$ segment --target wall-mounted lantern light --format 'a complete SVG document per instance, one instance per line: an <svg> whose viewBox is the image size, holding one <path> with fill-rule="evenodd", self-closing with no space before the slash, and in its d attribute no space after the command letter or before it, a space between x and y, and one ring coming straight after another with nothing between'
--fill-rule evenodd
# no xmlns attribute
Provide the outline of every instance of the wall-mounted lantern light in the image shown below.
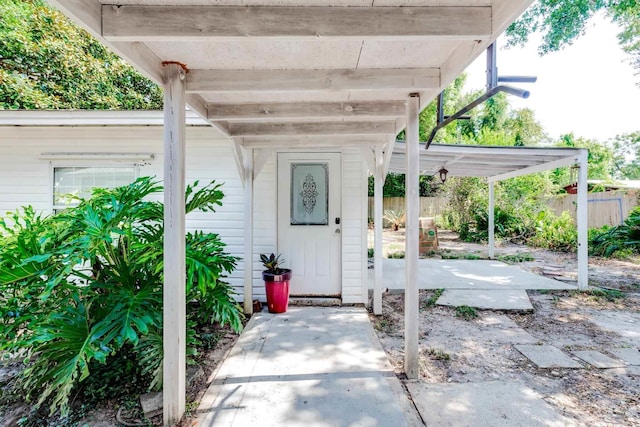
<svg viewBox="0 0 640 427"><path fill-rule="evenodd" d="M448 170L443 167L438 171L439 175L439 176L441 180L444 184L447 178Z"/></svg>

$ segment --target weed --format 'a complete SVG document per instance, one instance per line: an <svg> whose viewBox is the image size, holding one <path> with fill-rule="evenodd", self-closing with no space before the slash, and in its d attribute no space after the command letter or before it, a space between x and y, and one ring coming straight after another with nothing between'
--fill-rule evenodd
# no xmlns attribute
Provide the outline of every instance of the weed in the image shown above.
<svg viewBox="0 0 640 427"><path fill-rule="evenodd" d="M383 319L378 321L374 324L376 330L380 331L384 331L388 326L388 321L387 321Z"/></svg>
<svg viewBox="0 0 640 427"><path fill-rule="evenodd" d="M452 360L450 354L442 350L433 348L429 348L427 351L427 355L434 359L435 360L448 361Z"/></svg>
<svg viewBox="0 0 640 427"><path fill-rule="evenodd" d="M425 304L425 308L431 307L435 305L437 300L438 300L445 290L441 288L439 289L435 289L432 294L426 302Z"/></svg>
<svg viewBox="0 0 640 427"><path fill-rule="evenodd" d="M478 317L477 311L475 308L465 305L460 306L456 307L456 316L468 321Z"/></svg>
<svg viewBox="0 0 640 427"><path fill-rule="evenodd" d="M203 350L207 350L215 348L218 342L222 336L220 332L214 332L212 333L202 333L199 338L200 338L201 346Z"/></svg>
<svg viewBox="0 0 640 427"><path fill-rule="evenodd" d="M405 252L403 251L399 251L395 252L389 253L387 257L390 259L404 259L405 257Z"/></svg>
<svg viewBox="0 0 640 427"><path fill-rule="evenodd" d="M625 298L626 294L618 290L613 289L599 288L593 288L584 292L593 297L597 300L604 297L607 301L614 302L619 299Z"/></svg>
<svg viewBox="0 0 640 427"><path fill-rule="evenodd" d="M454 252L444 252L440 254L442 259L453 259L476 260L485 259L487 258L478 253L460 252L452 253Z"/></svg>
<svg viewBox="0 0 640 427"><path fill-rule="evenodd" d="M533 261L536 259L529 253L519 253L515 254L509 254L501 255L496 258L500 261L501 261L509 263L517 263L529 261Z"/></svg>

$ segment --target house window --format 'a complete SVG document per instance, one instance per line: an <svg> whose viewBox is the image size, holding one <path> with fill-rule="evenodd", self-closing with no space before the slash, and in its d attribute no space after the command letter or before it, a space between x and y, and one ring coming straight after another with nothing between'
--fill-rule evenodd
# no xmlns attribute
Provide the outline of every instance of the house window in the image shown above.
<svg viewBox="0 0 640 427"><path fill-rule="evenodd" d="M114 188L132 183L137 178L137 168L133 165L122 165L124 166L106 167L97 167L93 166L85 167L53 167L53 208L54 212L67 208L67 207L77 205L77 201L69 196L88 197L91 195L93 189L97 187L104 188Z"/></svg>

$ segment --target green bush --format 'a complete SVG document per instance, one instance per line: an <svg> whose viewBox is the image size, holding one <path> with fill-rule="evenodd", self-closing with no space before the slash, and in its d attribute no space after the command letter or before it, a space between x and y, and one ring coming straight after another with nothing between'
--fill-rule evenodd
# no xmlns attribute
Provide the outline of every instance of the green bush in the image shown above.
<svg viewBox="0 0 640 427"><path fill-rule="evenodd" d="M612 227L605 227L590 232L590 248L592 254L610 257L614 256L625 257L635 255L640 253L640 207L635 207L623 224Z"/></svg>
<svg viewBox="0 0 640 427"><path fill-rule="evenodd" d="M107 382L120 374L143 379L147 388L161 386L162 371L163 204L148 199L163 190L152 178L139 178L134 184L110 190L96 189L90 199L79 199L79 205L49 217L40 216L30 207L10 215L8 221L0 220L0 351L26 355L26 369L22 372L18 386L28 401L35 401L35 408L47 403L51 414L59 410L63 416L68 413L71 394L83 388L96 398L107 395L91 377L95 375ZM217 234L194 232L186 235L186 291L188 304L187 311L188 332L187 341L188 353L193 355L199 339L193 331L196 324L216 322L229 324L236 330L241 329L241 312L234 300L232 289L223 278L235 268L237 259L224 252L224 245ZM200 189L196 182L186 190L186 210L212 211L221 204L223 193L214 182Z"/></svg>
<svg viewBox="0 0 640 427"><path fill-rule="evenodd" d="M536 233L528 239L527 243L533 246L563 252L575 252L577 247L577 229L572 217L568 212L564 212L559 217L548 211L541 211L536 218Z"/></svg>

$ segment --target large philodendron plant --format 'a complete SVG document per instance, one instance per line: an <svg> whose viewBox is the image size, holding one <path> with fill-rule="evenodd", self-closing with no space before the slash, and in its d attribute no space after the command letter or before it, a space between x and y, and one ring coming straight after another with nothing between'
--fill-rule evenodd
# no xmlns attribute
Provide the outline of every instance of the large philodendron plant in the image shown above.
<svg viewBox="0 0 640 427"><path fill-rule="evenodd" d="M51 412L67 413L71 396L92 373L90 368L98 363L109 363L121 351L134 351L142 372L152 377L150 387L161 386L162 372L163 204L151 199L163 189L153 178L144 177L129 185L110 190L95 189L91 198L77 200L79 205L47 217L38 215L30 206L0 222L0 352L25 355L26 368L22 373L19 385L28 399L36 402L36 406L47 403ZM191 325L217 322L229 324L236 330L241 330L241 312L233 297L233 290L223 278L235 268L237 259L224 251L224 245L216 233L193 232L186 235L186 264L187 322ZM186 211L213 211L223 197L220 185L213 182L199 189L196 182L186 188ZM198 339L192 331L186 339L191 355Z"/></svg>

